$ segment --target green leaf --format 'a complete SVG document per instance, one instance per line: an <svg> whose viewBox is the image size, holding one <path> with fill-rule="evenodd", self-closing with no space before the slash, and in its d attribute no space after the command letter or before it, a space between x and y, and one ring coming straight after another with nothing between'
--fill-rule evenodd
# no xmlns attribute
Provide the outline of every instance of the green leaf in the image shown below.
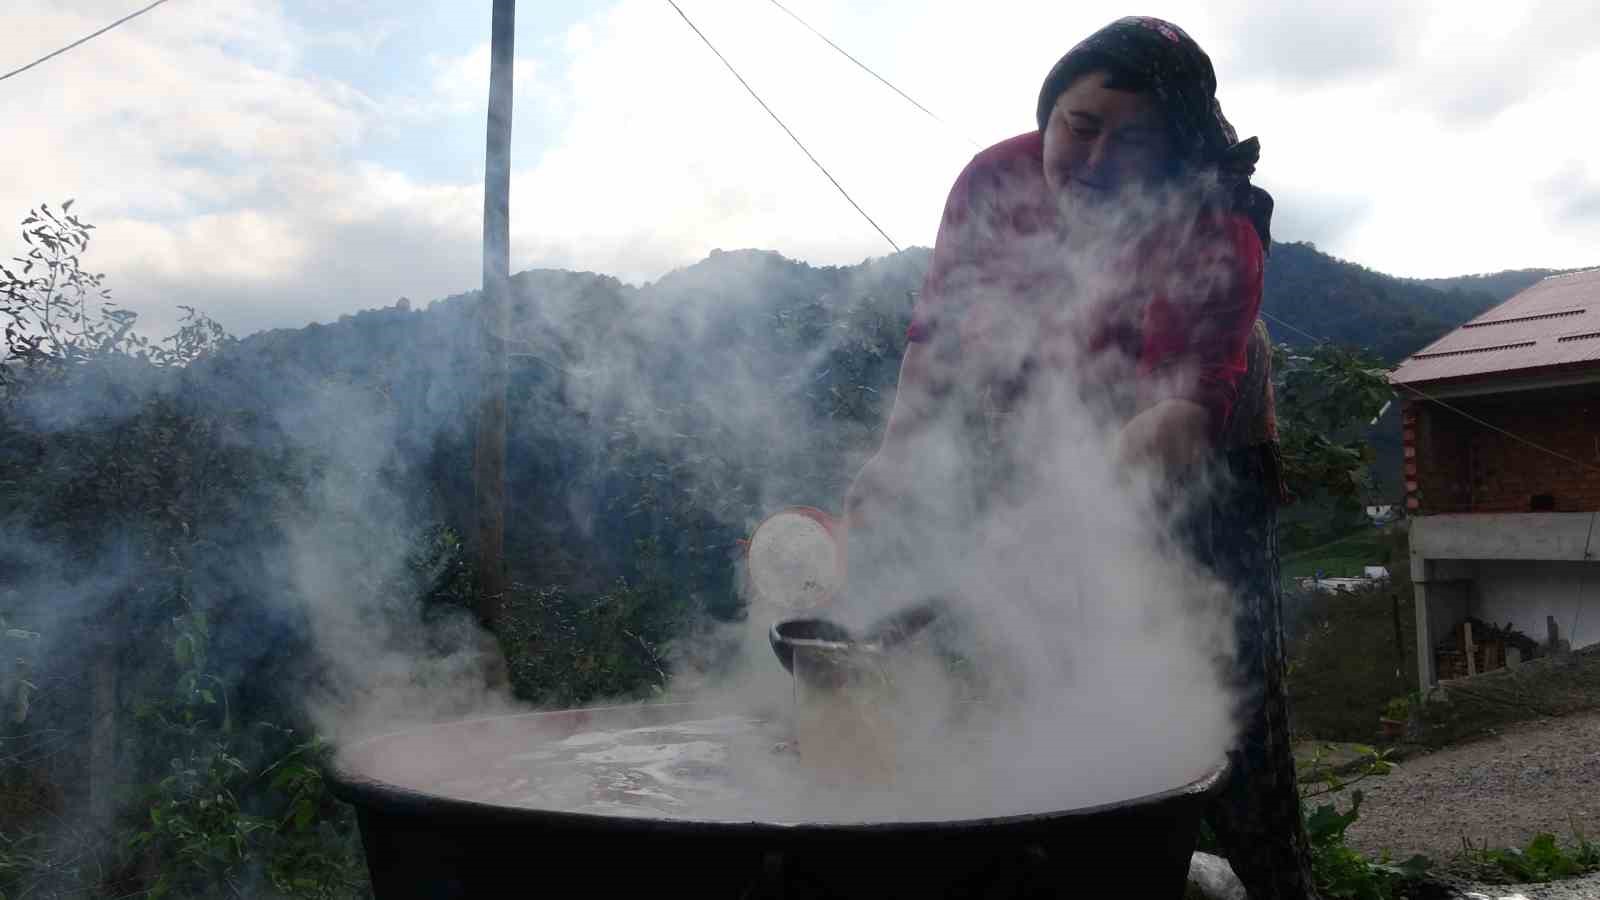
<svg viewBox="0 0 1600 900"><path fill-rule="evenodd" d="M1317 807L1315 811L1307 818L1306 824L1308 835L1313 843L1323 843L1343 833L1342 818L1333 804L1325 804Z"/></svg>
<svg viewBox="0 0 1600 900"><path fill-rule="evenodd" d="M1433 866L1433 862L1430 858L1420 855L1415 855L1400 863L1377 866L1377 868L1403 878L1414 880L1420 879L1426 876Z"/></svg>
<svg viewBox="0 0 1600 900"><path fill-rule="evenodd" d="M1524 852L1529 857L1533 859L1548 860L1560 854L1555 837L1552 833L1539 833L1532 840Z"/></svg>
<svg viewBox="0 0 1600 900"><path fill-rule="evenodd" d="M286 791L294 780L298 777L298 773L292 769L287 768L280 770L270 783L272 790L277 791Z"/></svg>

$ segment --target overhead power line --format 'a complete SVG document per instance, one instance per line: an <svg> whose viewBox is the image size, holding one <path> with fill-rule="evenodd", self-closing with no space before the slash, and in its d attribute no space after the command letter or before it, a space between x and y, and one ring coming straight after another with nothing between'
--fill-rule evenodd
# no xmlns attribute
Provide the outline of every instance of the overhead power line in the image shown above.
<svg viewBox="0 0 1600 900"><path fill-rule="evenodd" d="M691 28L723 62L740 82L839 190L861 214L898 251L899 247L861 208L805 147L794 134L759 96L687 16L674 0L667 0ZM1397 386L1460 416L1562 461L1599 472L1600 468L1566 455L1466 412L1411 385L1399 384ZM856 59L785 7L777 0L769 0L775 5L859 66L873 75L919 109L937 120L937 116ZM1320 345L1329 341L1261 309L1261 316Z"/></svg>
<svg viewBox="0 0 1600 900"><path fill-rule="evenodd" d="M1394 386L1411 393L1419 398L1437 405L1469 421L1496 432L1552 457L1588 470L1600 472L1600 468L1552 449L1473 415L1439 398L1408 384L1399 383ZM1261 316L1301 335L1320 345L1331 343L1328 339L1322 338L1269 313L1262 309Z"/></svg>
<svg viewBox="0 0 1600 900"><path fill-rule="evenodd" d="M1598 467L1544 446L1501 427L1474 416L1443 400L1409 384L1399 383L1394 386L1411 393L1422 399L1435 404L1468 420L1558 459L1585 469L1600 471ZM1331 343L1329 340L1315 335L1261 309L1261 316L1301 335L1320 345Z"/></svg>
<svg viewBox="0 0 1600 900"><path fill-rule="evenodd" d="M848 52L786 7L778 0L770 0L770 2L846 58L896 93L939 124L959 134L966 141L976 147L981 146L978 141L959 131L864 63Z"/></svg>
<svg viewBox="0 0 1600 900"><path fill-rule="evenodd" d="M1264 309L1259 311L1262 317L1274 322L1283 327L1296 332L1318 344L1329 343L1324 339L1320 338L1310 333L1267 312Z"/></svg>
<svg viewBox="0 0 1600 900"><path fill-rule="evenodd" d="M794 133L767 104L684 12L675 0L666 0L693 31L723 63L740 83L796 144L802 151L867 222L898 252L901 248L866 212L831 174L823 164L811 153Z"/></svg>
<svg viewBox="0 0 1600 900"><path fill-rule="evenodd" d="M94 32L78 40L21 67L0 75L0 82L22 73L38 65L75 48L167 2L167 0L156 0L147 6L125 16Z"/></svg>

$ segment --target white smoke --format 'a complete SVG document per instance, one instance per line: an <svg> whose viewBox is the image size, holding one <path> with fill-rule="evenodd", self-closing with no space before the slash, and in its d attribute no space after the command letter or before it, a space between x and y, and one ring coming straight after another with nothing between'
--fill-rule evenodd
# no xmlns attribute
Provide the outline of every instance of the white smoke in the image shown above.
<svg viewBox="0 0 1600 900"><path fill-rule="evenodd" d="M850 585L827 614L854 629L910 603L940 596L948 608L928 637L888 660L888 687L851 699L798 690L767 644L768 627L793 612L755 602L748 617L711 636L738 648L731 675L696 669L689 637L665 697L711 712L757 716L770 724L757 741L730 738L721 762L735 797L681 800L677 815L837 819L937 818L1070 808L1149 795L1202 777L1222 762L1234 732L1225 664L1232 652L1229 592L1189 556L1176 531L1207 488L1195 478L1188 496L1172 492L1174 473L1125 465L1119 457L1118 426L1141 401L1128 360L1090 354L1076 338L1096 316L1127 313L1130 281L1184 300L1204 296L1225 273L1220 260L1196 251L1183 272L1146 253L1150 222L1162 226L1166 245L1206 251L1190 195L1158 194L1091 210L1065 209L1065 227L1010 244L1005 260L988 259L984 281L958 274L954 282L987 311L982 342L971 343L949 370L953 403L917 435L898 470L901 510L860 533L877 562L852 558ZM732 366L665 380L652 367L662 346L698 347L715 340L730 305L766 289L760 256L744 259L753 270L731 282L707 283L693 270L660 287L671 302L633 312L589 348L571 402L585 409L627 408L664 449L682 439L655 407L664 390L684 389L729 458L778 461L759 490L768 511L802 503L776 449L799 445L788 409L771 404L771 384L758 359L736 355ZM324 721L388 729L430 718L500 714L517 707L481 688L481 669L471 641L419 668L404 641L373 638L371 620L342 613L322 625L329 658L343 660L339 683L361 686L339 694ZM457 755L445 737L411 739L408 774L430 789L471 777L450 763ZM316 563L344 538L335 530L306 529L298 550L303 591L325 596L348 575ZM1039 364L1019 401L996 403L986 386L1015 375L1028 358ZM473 796L509 803L578 804L589 795L499 794L480 784ZM581 328L582 306L556 299L542 310L560 328ZM399 541L369 543L371 560L393 559ZM531 763L511 784L539 780L539 766ZM1194 374L1176 369L1163 375L1179 388ZM643 774L661 788L665 762ZM825 337L812 362L823 358L838 337ZM682 478L714 480L712 472L686 471ZM336 498L362 494L336 484ZM799 752L772 753L772 740Z"/></svg>
<svg viewBox="0 0 1600 900"><path fill-rule="evenodd" d="M1118 457L1117 427L1136 403L1130 361L1090 355L1069 339L1040 345L1041 321L1067 335L1083 333L1085 319L1126 302L1130 274L1182 301L1205 296L1228 272L1193 223L1193 194L1156 193L1093 210L1066 210L1066 227L1011 245L1015 270L987 259L989 279L964 285L987 308L988 332L956 364L952 390L966 402L919 433L898 474L902 512L875 527L888 549L871 569L852 565L851 584L827 615L855 628L896 609L938 595L949 602L942 626L965 666L960 677L930 655L905 650L893 695L865 714L840 698L831 714L800 703L765 642L767 626L794 611L759 605L741 627L746 666L732 684L686 688L680 694L788 717L805 757L856 757L860 775L882 790L817 793L807 778L747 772L768 798L756 804L776 816L804 809L817 816L917 817L1074 806L1113 801L1173 788L1203 775L1221 762L1235 732L1225 666L1233 650L1229 591L1191 557L1176 532L1210 488L1195 479L1187 493L1173 491L1175 473L1126 466ZM997 442L962 414L991 402L977 395L986 378L1015 373L1028 354L1051 356L1017 405L999 410ZM1135 255L1152 222L1164 229L1168 252L1189 251L1190 266L1181 272ZM1174 368L1164 376L1179 388L1194 374Z"/></svg>

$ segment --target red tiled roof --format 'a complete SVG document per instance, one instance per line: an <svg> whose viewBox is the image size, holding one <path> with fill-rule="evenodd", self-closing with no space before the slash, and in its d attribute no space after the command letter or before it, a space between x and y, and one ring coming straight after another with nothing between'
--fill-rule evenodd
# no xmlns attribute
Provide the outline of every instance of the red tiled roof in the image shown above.
<svg viewBox="0 0 1600 900"><path fill-rule="evenodd" d="M1390 375L1393 383L1416 384L1441 380L1509 374L1528 369L1544 369L1589 364L1600 368L1600 268L1545 278L1410 356Z"/></svg>

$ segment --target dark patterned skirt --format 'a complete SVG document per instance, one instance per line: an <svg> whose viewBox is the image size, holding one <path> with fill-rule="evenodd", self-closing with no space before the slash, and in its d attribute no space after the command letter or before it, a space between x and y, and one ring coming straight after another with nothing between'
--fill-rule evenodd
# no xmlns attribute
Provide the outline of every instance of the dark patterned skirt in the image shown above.
<svg viewBox="0 0 1600 900"><path fill-rule="evenodd" d="M1282 590L1276 524L1283 495L1276 449L1266 445L1226 453L1210 492L1196 507L1192 538L1196 554L1233 588L1236 647L1232 668L1240 733L1231 755L1230 781L1208 817L1225 854L1254 900L1314 897L1309 848L1301 816L1289 725L1282 618Z"/></svg>

